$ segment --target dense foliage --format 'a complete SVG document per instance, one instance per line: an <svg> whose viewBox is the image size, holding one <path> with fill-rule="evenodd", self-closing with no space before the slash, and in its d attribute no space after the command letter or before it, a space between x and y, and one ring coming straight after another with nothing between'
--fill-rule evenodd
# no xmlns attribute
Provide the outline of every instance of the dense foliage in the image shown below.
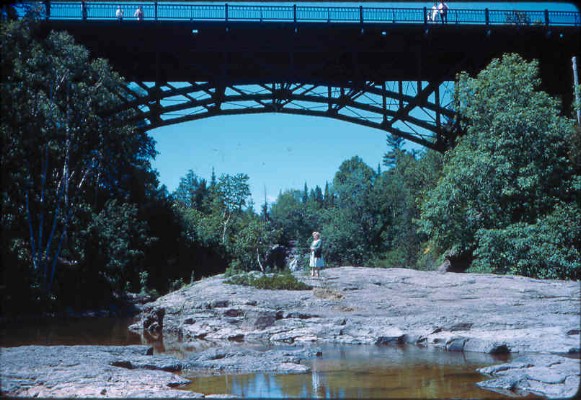
<svg viewBox="0 0 581 400"><path fill-rule="evenodd" d="M419 215L417 201L426 190L434 186L441 170L441 155L430 151L423 153L407 152L388 138L393 155L387 171L373 170L358 157L354 157L341 164L331 185L326 185L323 193L319 187L309 190L306 186L303 192L295 190L282 193L271 208L270 218L273 225L282 230L282 237L306 249L309 243L311 233L315 230L321 231L324 240L326 261L332 265L400 266L404 267L413 266L426 267L426 260L434 254L425 255L427 236L418 234L415 220Z"/></svg>
<svg viewBox="0 0 581 400"><path fill-rule="evenodd" d="M581 236L577 227L580 216L579 209L574 203L579 193L579 177L569 156L575 130L571 120L560 115L558 102L537 89L540 83L537 63L525 61L517 55L507 55L500 59L495 60L474 79L462 74L459 78L456 91L456 105L467 133L447 155L442 178L422 205L422 228L440 250L452 255L473 254L477 261L475 265L481 270L503 273L508 272L540 277L578 278L580 269L579 245Z"/></svg>
<svg viewBox="0 0 581 400"><path fill-rule="evenodd" d="M2 53L1 119L0 132L2 139L2 210L3 260L12 279L25 279L42 302L70 289L63 286L65 274L82 276L82 280L93 280L96 287L108 283L119 287L123 273L142 256L139 242L145 226L134 221L138 210L132 200L135 179L148 180L149 161L154 154L153 142L144 134L137 131L124 122L130 116L128 112L112 114L105 112L120 101L115 92L122 82L103 59L90 60L87 51L73 42L67 34L54 32L39 38L32 21L2 23L1 49ZM90 248L95 246L108 249L97 260Z"/></svg>
<svg viewBox="0 0 581 400"><path fill-rule="evenodd" d="M262 218L255 213L252 207L245 207L250 197L250 193L247 174L239 174L232 176L227 174L221 175L217 181L214 176L209 184L204 179L197 177L193 171L189 171L186 177L182 178L178 187L174 193L175 203L175 212L181 217L184 233L190 242L197 243L221 254L232 268L243 271L266 268L266 259L268 247L279 241L280 233ZM203 271L207 266L203 264L195 267Z"/></svg>

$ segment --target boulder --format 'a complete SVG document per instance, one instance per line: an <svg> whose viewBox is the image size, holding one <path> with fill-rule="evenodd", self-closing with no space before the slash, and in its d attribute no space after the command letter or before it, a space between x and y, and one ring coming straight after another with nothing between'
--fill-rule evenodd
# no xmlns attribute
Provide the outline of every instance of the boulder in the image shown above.
<svg viewBox="0 0 581 400"><path fill-rule="evenodd" d="M286 260L290 250L284 246L276 244L269 249L266 256L266 260L265 264L269 267L279 269L283 269L286 264Z"/></svg>
<svg viewBox="0 0 581 400"><path fill-rule="evenodd" d="M165 314L165 309L160 307L156 307L150 305L145 307L142 314L141 325L144 331L152 333L158 333L162 331L163 327L163 322Z"/></svg>

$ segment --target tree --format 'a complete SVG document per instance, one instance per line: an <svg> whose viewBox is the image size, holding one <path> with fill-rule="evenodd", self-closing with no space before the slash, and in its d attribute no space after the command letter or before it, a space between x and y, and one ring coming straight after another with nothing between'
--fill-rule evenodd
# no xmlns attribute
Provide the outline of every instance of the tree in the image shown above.
<svg viewBox="0 0 581 400"><path fill-rule="evenodd" d="M209 191L206 180L198 177L192 170L189 170L185 177L182 177L178 186L173 195L174 198L182 207L200 209L207 208L208 204Z"/></svg>
<svg viewBox="0 0 581 400"><path fill-rule="evenodd" d="M381 241L377 250L381 252L378 256L377 264L384 266L417 266L419 257L427 237L417 232L416 220L419 216L418 201L428 189L434 187L441 173L441 155L434 151L428 150L422 153L402 151L395 153L390 169L379 176L376 180L371 196L371 203L376 205L379 217Z"/></svg>
<svg viewBox="0 0 581 400"><path fill-rule="evenodd" d="M384 166L388 168L393 168L396 164L398 159L405 151L403 148L405 141L402 137L391 134L388 134L386 138L387 145L389 150L384 156L383 161Z"/></svg>
<svg viewBox="0 0 581 400"><path fill-rule="evenodd" d="M336 197L335 206L324 213L322 234L325 238L326 256L330 261L360 264L368 260L375 251L375 245L378 239L378 216L370 197L376 177L374 170L364 163L360 157L355 156L341 164L333 180L333 187Z"/></svg>
<svg viewBox="0 0 581 400"><path fill-rule="evenodd" d="M581 212L575 204L558 204L554 211L542 217L535 224L521 223L510 224L506 229L492 229L480 230L476 233L479 245L475 253L477 257L473 264L474 271L505 273L524 275L537 278L581 280Z"/></svg>
<svg viewBox="0 0 581 400"><path fill-rule="evenodd" d="M466 135L460 138L457 146L446 155L443 176L438 184L428 195L421 208L421 229L432 238L437 247L451 257L464 257L470 262L474 253L481 258L487 253L482 248L487 231L511 229L516 226L533 225L555 211L560 203L571 203L578 193L573 184L575 178L571 160L567 157L569 141L574 131L572 121L559 115L559 103L538 89L540 83L537 61L527 62L517 55L506 55L501 59L496 59L475 78L460 74L456 90L455 101ZM528 230L532 236L536 230Z"/></svg>
<svg viewBox="0 0 581 400"><path fill-rule="evenodd" d="M32 19L3 23L1 28L2 76L1 90L2 186L2 235L10 253L32 277L32 284L43 292L44 296L52 296L58 266L79 264L86 252L81 232L101 211L107 200L115 198L127 203L131 196L131 185L137 175L150 173L149 161L155 153L152 140L144 132L138 131L126 122L132 115L132 111L109 113L121 103L116 92L124 83L103 59L90 60L87 50L75 44L71 36L61 32L52 32L46 37L39 34Z"/></svg>
<svg viewBox="0 0 581 400"><path fill-rule="evenodd" d="M248 200L251 194L248 182L249 178L247 174L239 173L235 175L222 174L217 185L218 192L223 206L222 231L222 243L225 244L227 239L227 231L233 215L241 212L243 207L246 206Z"/></svg>
<svg viewBox="0 0 581 400"><path fill-rule="evenodd" d="M235 228L236 234L233 238L231 244L227 247L232 258L231 267L236 270L248 271L260 269L264 273L266 270L266 259L268 250L279 240L280 232L272 227L269 223L261 220L257 215L252 212L246 212L237 219Z"/></svg>
<svg viewBox="0 0 581 400"><path fill-rule="evenodd" d="M302 202L303 191L295 190L289 190L280 194L271 208L271 219L274 226L282 231L282 241L286 243L308 237L313 228L310 221L306 218L305 206Z"/></svg>

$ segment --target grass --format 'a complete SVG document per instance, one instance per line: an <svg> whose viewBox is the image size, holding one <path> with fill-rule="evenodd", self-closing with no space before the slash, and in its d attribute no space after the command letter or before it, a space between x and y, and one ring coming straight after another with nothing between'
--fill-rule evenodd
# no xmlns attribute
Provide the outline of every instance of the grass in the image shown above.
<svg viewBox="0 0 581 400"><path fill-rule="evenodd" d="M248 286L254 287L258 289L279 290L311 290L312 286L306 284L298 280L290 272L282 272L284 273L279 273L264 275L257 277L253 274L249 273L242 273L235 275L224 281L224 283Z"/></svg>

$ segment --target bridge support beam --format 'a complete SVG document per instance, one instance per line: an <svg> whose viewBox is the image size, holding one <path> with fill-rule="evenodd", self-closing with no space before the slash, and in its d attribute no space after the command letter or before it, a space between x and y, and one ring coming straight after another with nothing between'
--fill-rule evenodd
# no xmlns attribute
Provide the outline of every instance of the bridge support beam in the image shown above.
<svg viewBox="0 0 581 400"><path fill-rule="evenodd" d="M451 108L452 92L452 83L390 81L386 82L370 82L366 81L342 85L330 84L279 82L269 82L247 85L228 83L212 84L208 82L178 82L158 84L154 83L134 82L124 88L121 95L125 103L124 107L137 110L135 122L146 131L168 125L221 115L252 114L273 112L298 115L332 118L377 129L432 149L443 151L448 140L443 124L455 118Z"/></svg>

